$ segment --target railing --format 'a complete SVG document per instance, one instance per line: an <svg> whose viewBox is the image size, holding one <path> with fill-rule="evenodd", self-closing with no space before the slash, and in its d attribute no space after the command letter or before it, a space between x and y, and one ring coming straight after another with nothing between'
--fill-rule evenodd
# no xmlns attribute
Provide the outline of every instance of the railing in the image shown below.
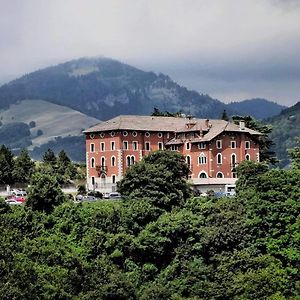
<svg viewBox="0 0 300 300"><path fill-rule="evenodd" d="M106 175L107 173L107 166L101 165L100 166L96 166L96 171L98 172L99 176L104 175L102 174Z"/></svg>

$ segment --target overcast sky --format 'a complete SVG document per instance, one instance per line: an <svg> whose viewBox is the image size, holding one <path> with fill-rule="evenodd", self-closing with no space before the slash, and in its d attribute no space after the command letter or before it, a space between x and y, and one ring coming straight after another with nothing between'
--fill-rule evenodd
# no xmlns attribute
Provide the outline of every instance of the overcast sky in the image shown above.
<svg viewBox="0 0 300 300"><path fill-rule="evenodd" d="M33 70L83 56L104 56L117 59L145 70L166 73L178 83L226 102L256 97L263 97L289 106L300 100L300 0L111 0L0 0L0 82L2 83Z"/></svg>

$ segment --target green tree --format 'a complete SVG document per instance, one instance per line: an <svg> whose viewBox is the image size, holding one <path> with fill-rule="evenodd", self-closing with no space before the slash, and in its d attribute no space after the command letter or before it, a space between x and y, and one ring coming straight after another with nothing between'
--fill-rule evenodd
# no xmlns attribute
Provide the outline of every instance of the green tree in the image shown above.
<svg viewBox="0 0 300 300"><path fill-rule="evenodd" d="M221 118L222 120L229 121L229 118L225 109L224 108Z"/></svg>
<svg viewBox="0 0 300 300"><path fill-rule="evenodd" d="M28 194L28 198L25 205L32 207L33 210L44 211L48 213L52 211L54 207L64 202L65 198L63 193L55 177L47 174L36 173L32 177Z"/></svg>
<svg viewBox="0 0 300 300"><path fill-rule="evenodd" d="M237 125L240 121L245 121L245 126L256 131L260 132L261 134L258 138L257 142L259 143L260 151L259 149L260 155L260 161L262 162L266 162L271 164L275 164L278 163L275 152L271 150L272 146L274 145L273 141L269 138L269 136L272 130L272 127L268 125L265 125L256 120L250 116L240 117L242 116L233 116L232 119Z"/></svg>
<svg viewBox="0 0 300 300"><path fill-rule="evenodd" d="M16 158L13 171L13 176L15 181L18 182L29 182L30 178L34 171L34 163L31 159L26 149L22 149L20 155Z"/></svg>
<svg viewBox="0 0 300 300"><path fill-rule="evenodd" d="M14 167L14 156L10 150L4 145L3 144L0 148L0 182L6 184L12 184L14 181L12 172Z"/></svg>
<svg viewBox="0 0 300 300"><path fill-rule="evenodd" d="M58 153L57 166L57 173L64 177L65 180L72 179L76 174L76 170L75 166L74 166L64 150L61 150L59 154Z"/></svg>
<svg viewBox="0 0 300 300"><path fill-rule="evenodd" d="M169 151L157 151L151 153L142 159L142 161L130 167L127 171L124 177L118 184L118 191L125 196L138 199L141 198L148 198L159 207L169 210L174 206L182 204L190 195L190 187L186 179L189 173L189 169L183 156L177 153Z"/></svg>
<svg viewBox="0 0 300 300"><path fill-rule="evenodd" d="M296 139L297 143L297 146L292 149L289 149L288 151L290 156L292 160L292 167L296 169L300 169L300 136Z"/></svg>
<svg viewBox="0 0 300 300"><path fill-rule="evenodd" d="M57 161L57 159L54 153L51 149L48 149L44 154L42 160L43 162L52 166L53 168L56 165Z"/></svg>

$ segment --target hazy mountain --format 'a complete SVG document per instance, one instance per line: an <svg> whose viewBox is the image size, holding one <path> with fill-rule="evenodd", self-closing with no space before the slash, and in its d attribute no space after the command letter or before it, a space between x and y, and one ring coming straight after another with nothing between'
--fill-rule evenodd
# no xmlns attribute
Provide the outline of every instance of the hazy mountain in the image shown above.
<svg viewBox="0 0 300 300"><path fill-rule="evenodd" d="M275 145L274 149L277 155L280 160L280 166L283 167L289 164L289 159L287 149L292 148L296 146L295 138L300 136L300 101L298 103L291 107L284 110L277 116L267 119L266 122L267 124L271 124L273 128L271 135L271 139L274 141Z"/></svg>
<svg viewBox="0 0 300 300"><path fill-rule="evenodd" d="M151 72L146 72L114 60L105 58L82 58L33 72L0 87L0 108L7 107L11 104L24 99L40 99L72 108L97 119L105 120L120 114L144 114L149 115L155 106L160 110L173 112L181 110L198 117L219 118L226 107L225 104L206 95L188 90L171 80L168 76Z"/></svg>
<svg viewBox="0 0 300 300"><path fill-rule="evenodd" d="M240 102L233 102L228 104L227 107L233 111L237 112L241 115L249 115L259 120L265 119L279 114L286 107L265 99L257 98L252 99L244 100Z"/></svg>

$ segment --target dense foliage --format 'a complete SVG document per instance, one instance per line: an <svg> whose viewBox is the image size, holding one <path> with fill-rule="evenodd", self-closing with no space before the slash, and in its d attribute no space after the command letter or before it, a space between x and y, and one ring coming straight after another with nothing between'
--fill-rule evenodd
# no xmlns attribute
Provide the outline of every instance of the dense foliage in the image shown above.
<svg viewBox="0 0 300 300"><path fill-rule="evenodd" d="M296 137L300 135L300 102L289 108L284 110L281 114L275 117L266 120L266 124L271 124L273 129L269 137L274 141L274 145L272 149L276 154L280 161L279 166L282 167L286 167L290 162L287 150L296 146Z"/></svg>
<svg viewBox="0 0 300 300"><path fill-rule="evenodd" d="M129 198L124 201L106 201L93 203L77 204L67 202L54 207L53 212L34 211L29 207L9 207L0 201L1 224L0 247L0 299L218 299L267 299L271 300L296 299L300 293L300 221L299 217L300 209L299 194L300 170L296 168L289 170L270 170L264 165L245 162L239 169L240 178L237 196L233 198L190 198L173 206L173 210L167 210L157 204L145 188L146 198Z"/></svg>

